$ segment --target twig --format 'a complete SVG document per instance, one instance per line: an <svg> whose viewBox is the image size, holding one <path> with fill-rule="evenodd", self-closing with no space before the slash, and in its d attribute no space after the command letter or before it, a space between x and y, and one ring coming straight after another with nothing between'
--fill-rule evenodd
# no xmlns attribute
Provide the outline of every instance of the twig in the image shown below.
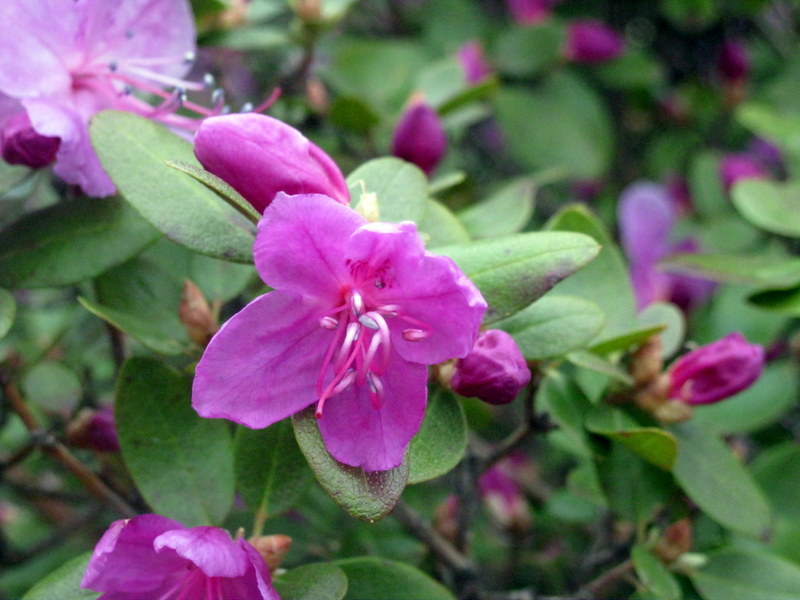
<svg viewBox="0 0 800 600"><path fill-rule="evenodd" d="M632 560L628 559L607 571L583 586L576 596L580 598L584 598L597 599L605 597L608 592L633 570L634 566Z"/></svg>
<svg viewBox="0 0 800 600"><path fill-rule="evenodd" d="M462 578L466 577L471 578L477 574L476 565L453 545L436 531L432 527L421 515L401 500L397 502L391 514L397 518L410 532L427 545L429 549L457 575Z"/></svg>
<svg viewBox="0 0 800 600"><path fill-rule="evenodd" d="M80 461L61 443L50 433L42 429L37 420L27 407L17 387L5 371L0 370L0 381L3 393L11 409L18 415L41 450L46 454L59 462L78 479L91 494L118 512L125 517L137 516L137 512Z"/></svg>

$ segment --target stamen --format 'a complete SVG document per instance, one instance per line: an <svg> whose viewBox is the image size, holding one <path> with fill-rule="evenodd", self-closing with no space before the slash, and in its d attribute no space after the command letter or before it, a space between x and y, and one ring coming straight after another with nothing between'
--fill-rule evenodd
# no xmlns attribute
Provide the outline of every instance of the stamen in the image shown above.
<svg viewBox="0 0 800 600"><path fill-rule="evenodd" d="M344 322L340 321L339 327L337 329L326 352L319 375L316 382L316 389L317 393L321 398L322 394L322 385L333 355L341 340L343 332L345 331Z"/></svg>
<svg viewBox="0 0 800 600"><path fill-rule="evenodd" d="M239 112L243 113L250 112L253 110L254 106L251 102L245 102L241 107Z"/></svg>
<svg viewBox="0 0 800 600"><path fill-rule="evenodd" d="M331 330L335 330L339 325L339 321L334 318L329 316L325 316L320 319L320 324L323 328Z"/></svg>
<svg viewBox="0 0 800 600"><path fill-rule="evenodd" d="M188 51L184 54L183 61L184 63L189 64L193 64L196 59L196 53L193 51Z"/></svg>
<svg viewBox="0 0 800 600"><path fill-rule="evenodd" d="M378 376L371 372L367 374L367 382L370 392L370 400L373 408L377 410L382 409L384 402L384 388L382 383Z"/></svg>
<svg viewBox="0 0 800 600"><path fill-rule="evenodd" d="M337 356L335 363L337 365L341 364L350 354L354 342L358 340L360 332L359 324L355 322L350 322L347 326L345 337L338 355Z"/></svg>
<svg viewBox="0 0 800 600"><path fill-rule="evenodd" d="M364 360L367 370L380 375L385 372L389 362L391 347L391 334L385 320L379 314L372 312L366 314L373 318L379 330L372 338ZM379 347L383 348L380 364L374 365L373 363Z"/></svg>
<svg viewBox="0 0 800 600"><path fill-rule="evenodd" d="M356 377L356 371L352 368L347 370L342 378L339 382L333 389L330 395L331 397L336 395L344 391L350 387L353 383Z"/></svg>
<svg viewBox="0 0 800 600"><path fill-rule="evenodd" d="M389 318L396 317L400 310L400 306L396 305L385 305L378 308L377 311L384 316Z"/></svg>
<svg viewBox="0 0 800 600"><path fill-rule="evenodd" d="M214 110L220 110L224 106L225 100L225 91L221 88L216 88L212 93L211 100Z"/></svg>
<svg viewBox="0 0 800 600"><path fill-rule="evenodd" d="M422 341L428 337L428 333L422 330L418 329L409 329L404 330L402 334L403 339L407 341L413 342Z"/></svg>
<svg viewBox="0 0 800 600"><path fill-rule="evenodd" d="M379 329L379 326L375 319L370 316L369 317L370 313L360 315L358 319L359 323L368 328L375 330Z"/></svg>
<svg viewBox="0 0 800 600"><path fill-rule="evenodd" d="M353 292L351 299L351 305L352 311L354 316L358 318L363 312L364 306L363 299L359 292Z"/></svg>
<svg viewBox="0 0 800 600"><path fill-rule="evenodd" d="M212 73L205 73L203 77L203 82L204 86L208 89L210 89L215 86L216 80Z"/></svg>
<svg viewBox="0 0 800 600"><path fill-rule="evenodd" d="M258 113L262 113L269 109L280 97L282 93L281 87L280 89L279 87L274 89L272 93L268 96L266 100L252 110L252 112Z"/></svg>

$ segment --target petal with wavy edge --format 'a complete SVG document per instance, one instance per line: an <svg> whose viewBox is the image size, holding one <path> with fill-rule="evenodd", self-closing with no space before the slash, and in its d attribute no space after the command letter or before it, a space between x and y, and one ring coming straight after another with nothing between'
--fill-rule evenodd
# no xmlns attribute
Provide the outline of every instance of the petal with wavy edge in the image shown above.
<svg viewBox="0 0 800 600"><path fill-rule="evenodd" d="M167 531L158 536L153 543L155 550L160 553L166 548L174 550L177 555L191 562L201 569L207 577L238 577L244 575L250 565L248 557L226 531L216 527L200 526L189 529L179 529Z"/></svg>
<svg viewBox="0 0 800 600"><path fill-rule="evenodd" d="M257 298L226 322L213 338L197 366L192 393L192 405L201 417L226 418L251 428L263 428L294 414L317 400L316 382L326 352L334 332L321 327L319 321L326 308L314 299L274 290Z"/></svg>

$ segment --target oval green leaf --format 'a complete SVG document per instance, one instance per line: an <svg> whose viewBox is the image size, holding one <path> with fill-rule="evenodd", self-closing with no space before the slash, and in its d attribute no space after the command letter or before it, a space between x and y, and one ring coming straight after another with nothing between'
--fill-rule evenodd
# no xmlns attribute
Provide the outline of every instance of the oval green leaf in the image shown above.
<svg viewBox="0 0 800 600"><path fill-rule="evenodd" d="M419 222L426 212L428 193L428 183L425 174L415 165L395 157L384 157L369 161L359 167L346 178L349 187L353 206L357 206L362 194L375 194L378 202L380 221L397 222L408 220Z"/></svg>
<svg viewBox="0 0 800 600"><path fill-rule="evenodd" d="M690 579L706 600L753 600L757 599L782 600L795 600L800 597L800 568L797 564L767 553L752 553L734 549L727 549L708 556L708 561L703 568L690 574Z"/></svg>
<svg viewBox="0 0 800 600"><path fill-rule="evenodd" d="M13 295L6 289L0 288L0 340L7 334L14 322L16 314L16 303Z"/></svg>
<svg viewBox="0 0 800 600"><path fill-rule="evenodd" d="M280 596L281 600L340 600L344 597L348 587L348 580L341 568L331 563L313 563L288 570L273 577L273 585Z"/></svg>
<svg viewBox="0 0 800 600"><path fill-rule="evenodd" d="M342 569L348 578L348 589L344 600L407 600L411 598L415 600L453 600L454 596L449 590L418 569L406 564L374 557L360 557L334 561Z"/></svg>
<svg viewBox="0 0 800 600"><path fill-rule="evenodd" d="M424 420L420 429L411 442L409 460L410 466L408 483L413 484L432 479L445 474L454 468L460 461L466 451L467 443L467 423L461 403L449 392L440 388L429 397Z"/></svg>
<svg viewBox="0 0 800 600"><path fill-rule="evenodd" d="M669 570L653 553L641 545L637 545L632 548L631 556L637 576L648 591L658 600L680 600L682 595L679 583Z"/></svg>
<svg viewBox="0 0 800 600"><path fill-rule="evenodd" d="M23 596L21 600L93 600L99 597L101 593L81 588L80 585L92 554L87 552L70 560L57 569L46 576L37 583Z"/></svg>
<svg viewBox="0 0 800 600"><path fill-rule="evenodd" d="M731 196L734 204L743 217L754 225L771 233L797 238L800 237L800 184L793 183L785 184L757 179L747 179L736 184L731 191Z"/></svg>

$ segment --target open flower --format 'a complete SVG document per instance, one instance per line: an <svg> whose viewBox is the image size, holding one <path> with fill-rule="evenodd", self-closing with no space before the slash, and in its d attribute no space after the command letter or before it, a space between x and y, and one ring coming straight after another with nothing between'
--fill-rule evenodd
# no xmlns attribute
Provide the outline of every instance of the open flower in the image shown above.
<svg viewBox="0 0 800 600"><path fill-rule="evenodd" d="M466 355L472 348L487 305L476 288L449 258L427 253L414 223L368 223L358 213L328 197L314 194L288 195L279 192L260 219L254 251L256 266L265 283L275 289L251 302L224 325L212 339L196 369L192 403L202 417L226 418L252 428L264 428L314 404L323 441L332 456L343 463L370 471L386 470L401 464L406 447L422 422L427 398L427 365Z"/></svg>
<svg viewBox="0 0 800 600"><path fill-rule="evenodd" d="M181 105L205 116L217 112L185 101L186 90L201 89L205 85L182 80L190 67L195 51L195 32L190 8L187 0L126 0L120 3L100 0L4 0L0 14L0 92L20 102L19 113L13 122L0 123L4 133L4 154L37 168L55 158L54 172L67 182L78 185L89 195L106 196L114 193L115 186L102 168L89 139L88 122L99 110L114 109L133 112L174 126L196 128L196 120L174 114ZM163 99L162 105L154 106L136 96L134 91Z"/></svg>
<svg viewBox="0 0 800 600"><path fill-rule="evenodd" d="M114 522L97 544L80 586L103 593L98 600L139 600L146 598L208 600L280 600L272 585L268 568L259 553L243 538L232 539L223 529L206 526L187 528L178 522L159 515L148 514Z"/></svg>

